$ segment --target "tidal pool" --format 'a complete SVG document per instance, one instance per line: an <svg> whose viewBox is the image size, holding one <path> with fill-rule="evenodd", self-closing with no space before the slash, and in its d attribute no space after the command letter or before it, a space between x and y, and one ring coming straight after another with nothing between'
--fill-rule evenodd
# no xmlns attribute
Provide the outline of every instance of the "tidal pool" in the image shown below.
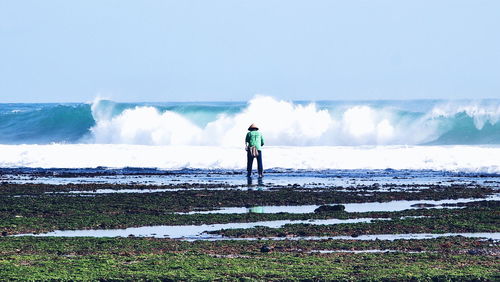
<svg viewBox="0 0 500 282"><path fill-rule="evenodd" d="M299 224L303 223L320 225L325 224L356 223L364 222L368 223L376 219L368 218L361 218L359 219L348 219L344 220L340 219L310 220L288 220L266 221L243 223L234 223L203 225L187 225L169 226L167 225L153 226L133 227L124 229L68 230L58 230L51 232L39 234L22 234L14 236L39 236L62 237L122 237L135 236L140 237L173 238L200 239L223 238L219 235L208 234L204 232L235 228L253 228L257 226L263 226L273 228L278 228L286 224Z"/></svg>
<svg viewBox="0 0 500 282"><path fill-rule="evenodd" d="M436 205L430 208L451 208L443 206L445 204L452 204L474 202L487 200L488 201L500 201L500 194L496 194L492 196L484 198L467 198L443 200L411 200L413 201L402 200L383 202L348 203L344 204L346 212L389 212L400 211L408 209L417 209L420 207L412 207L412 205L425 203L426 204ZM194 211L178 214L215 214L219 213L224 214L263 213L293 213L297 214L308 213L313 213L320 205L297 205L295 206L267 206L245 207L226 207L214 210L204 211Z"/></svg>
<svg viewBox="0 0 500 282"><path fill-rule="evenodd" d="M399 234L382 234L360 235L356 237L348 236L306 236L284 237L270 237L248 238L240 238L224 237L220 235L214 235L203 233L201 233L196 236L169 237L175 239L188 241L205 240L211 241L224 240L246 241L267 240L273 240L277 241L284 240L358 240L362 241L371 240L386 240L390 241L399 240L419 240L432 239L444 237L453 237L458 236L470 238L476 238L499 241L500 239L500 232L484 232L480 233L445 233L441 234L421 233ZM109 230L99 233L95 233L96 230L57 231L43 234L24 234L16 235L14 236L67 237L124 237L129 236L122 230L131 230L132 228L127 229L116 230L116 232L109 232ZM162 238L168 236L160 236L155 233L147 235L138 235L141 237L149 237ZM153 227L149 232L155 232L158 230Z"/></svg>
<svg viewBox="0 0 500 282"><path fill-rule="evenodd" d="M370 250L312 250L308 252L311 253L318 253L322 254L335 253L382 253L394 253L398 252L403 253L423 253L428 251L411 251L395 250L385 249L386 250L379 249L372 249Z"/></svg>

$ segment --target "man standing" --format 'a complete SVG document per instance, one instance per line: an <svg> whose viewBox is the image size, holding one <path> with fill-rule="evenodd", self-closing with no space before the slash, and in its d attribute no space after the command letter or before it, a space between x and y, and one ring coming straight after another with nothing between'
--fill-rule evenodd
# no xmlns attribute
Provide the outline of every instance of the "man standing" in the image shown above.
<svg viewBox="0 0 500 282"><path fill-rule="evenodd" d="M245 141L247 153L247 177L250 177L251 175L253 163L253 159L257 157L258 172L259 178L263 177L262 153L261 148L264 144L264 139L261 133L258 130L260 129L253 123L248 129L249 131L246 136Z"/></svg>

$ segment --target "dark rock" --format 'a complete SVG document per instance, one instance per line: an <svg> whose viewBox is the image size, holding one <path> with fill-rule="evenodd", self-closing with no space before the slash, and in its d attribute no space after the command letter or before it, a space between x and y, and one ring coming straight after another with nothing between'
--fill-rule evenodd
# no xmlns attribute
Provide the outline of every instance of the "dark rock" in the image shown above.
<svg viewBox="0 0 500 282"><path fill-rule="evenodd" d="M480 255L481 253L479 250L475 249L470 249L472 250L468 250L468 254L473 255Z"/></svg>
<svg viewBox="0 0 500 282"><path fill-rule="evenodd" d="M468 254L473 255L477 255L490 256L499 255L500 253L500 249L471 249L467 251Z"/></svg>
<svg viewBox="0 0 500 282"><path fill-rule="evenodd" d="M351 237L355 238L359 237L359 234L355 233L354 233L350 235L352 236Z"/></svg>
<svg viewBox="0 0 500 282"><path fill-rule="evenodd" d="M2 231L1 235L5 237L6 236L9 234L5 231Z"/></svg>
<svg viewBox="0 0 500 282"><path fill-rule="evenodd" d="M424 208L436 207L436 205L427 203L419 203L411 205L411 207Z"/></svg>
<svg viewBox="0 0 500 282"><path fill-rule="evenodd" d="M261 252L263 253L267 253L271 251L271 248L269 246L265 245L263 245L260 249Z"/></svg>
<svg viewBox="0 0 500 282"><path fill-rule="evenodd" d="M323 205L314 210L315 213L335 212L343 211L345 210L345 206L343 205Z"/></svg>

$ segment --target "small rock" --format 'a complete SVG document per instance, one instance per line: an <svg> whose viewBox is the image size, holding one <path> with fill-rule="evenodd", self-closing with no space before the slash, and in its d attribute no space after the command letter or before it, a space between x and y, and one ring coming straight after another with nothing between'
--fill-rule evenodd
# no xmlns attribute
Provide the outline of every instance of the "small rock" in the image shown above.
<svg viewBox="0 0 500 282"><path fill-rule="evenodd" d="M269 246L265 245L263 245L260 249L261 252L263 253L267 253L271 251L271 248Z"/></svg>
<svg viewBox="0 0 500 282"><path fill-rule="evenodd" d="M411 207L424 208L436 207L436 205L427 203L419 203L411 205Z"/></svg>
<svg viewBox="0 0 500 282"><path fill-rule="evenodd" d="M355 238L359 237L359 234L355 233L354 233L350 235L352 236L351 237Z"/></svg>
<svg viewBox="0 0 500 282"><path fill-rule="evenodd" d="M1 235L5 237L6 236L9 234L5 231L2 231Z"/></svg>
<svg viewBox="0 0 500 282"><path fill-rule="evenodd" d="M315 213L334 212L337 212L346 210L344 205L323 205L314 210Z"/></svg>
<svg viewBox="0 0 500 282"><path fill-rule="evenodd" d="M500 250L498 249L471 249L467 251L468 254L473 255L481 255L486 256L484 255L491 256L497 256L500 254Z"/></svg>
<svg viewBox="0 0 500 282"><path fill-rule="evenodd" d="M468 250L468 254L473 255L480 255L481 253L479 250L475 249L470 249L472 250Z"/></svg>

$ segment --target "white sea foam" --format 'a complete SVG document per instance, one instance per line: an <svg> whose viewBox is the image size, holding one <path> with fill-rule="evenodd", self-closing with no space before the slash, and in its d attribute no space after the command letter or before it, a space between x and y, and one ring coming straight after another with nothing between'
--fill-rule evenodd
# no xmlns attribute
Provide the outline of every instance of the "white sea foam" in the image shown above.
<svg viewBox="0 0 500 282"><path fill-rule="evenodd" d="M500 147L496 146L462 146L308 146L304 147L290 146L276 146L264 147L263 153L265 168L318 169L424 169L500 173ZM154 167L162 169L196 168L207 169L243 169L246 164L246 156L243 147L202 146L156 146L134 145L90 144L54 144L50 145L0 145L0 167L34 167L51 168L55 167L70 168L78 168L104 166L109 167Z"/></svg>
<svg viewBox="0 0 500 282"><path fill-rule="evenodd" d="M92 111L96 124L92 129L92 143L107 144L177 145L202 145L235 146L242 144L245 131L249 124L256 123L260 126L268 144L283 146L326 145L378 145L419 144L431 141L439 136L437 121L428 118L416 120L399 116L388 109L375 109L366 105L356 105L339 112L332 112L326 109L319 109L315 103L303 105L264 96L257 96L251 100L243 111L234 115L220 114L215 120L208 122L205 127L198 127L182 114L171 111L159 111L156 107L138 106L115 115L111 106L98 100L93 103Z"/></svg>
<svg viewBox="0 0 500 282"><path fill-rule="evenodd" d="M179 114L168 111L161 113L154 107L137 107L133 109L128 109L116 117L108 118L104 118L102 113L97 114L97 125L91 129L96 143L136 144L155 145L163 144L174 145L181 145L193 143L196 144L201 136L202 130L197 127Z"/></svg>

